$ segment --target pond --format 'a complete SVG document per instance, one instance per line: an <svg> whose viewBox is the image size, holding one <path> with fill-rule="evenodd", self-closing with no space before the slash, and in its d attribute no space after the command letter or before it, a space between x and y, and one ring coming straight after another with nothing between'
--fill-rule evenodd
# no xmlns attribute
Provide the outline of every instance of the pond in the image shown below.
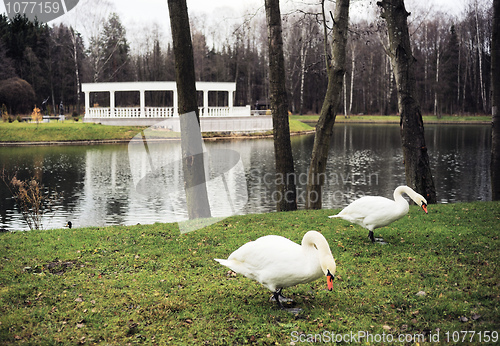
<svg viewBox="0 0 500 346"><path fill-rule="evenodd" d="M185 201L180 196L184 192L180 155L180 142L151 142L147 148L140 145L122 144L65 146L0 147L0 163L8 175L18 171L18 177L24 179L34 176L41 180L45 187L57 192L57 197L52 202L52 210L44 214L43 229L61 228L70 220L76 227L93 226L145 224L182 221L186 218ZM323 190L323 208L341 208L353 200L365 195L379 195L391 198L394 188L405 183L403 160L400 146L399 127L395 125L348 125L336 124L327 166L326 184ZM233 139L217 141L205 141L206 152L214 154L207 165L209 197L213 216L270 212L275 210L276 193L273 186L277 178L274 173L274 151L272 139ZM426 125L426 138L439 203L491 200L489 167L491 142L491 127L482 125ZM304 207L307 172L315 135L292 136L292 144L298 188L298 208ZM0 227L12 230L28 230L6 185L2 182L0 186ZM149 180L154 175L162 179ZM157 167L156 173L151 167Z"/></svg>

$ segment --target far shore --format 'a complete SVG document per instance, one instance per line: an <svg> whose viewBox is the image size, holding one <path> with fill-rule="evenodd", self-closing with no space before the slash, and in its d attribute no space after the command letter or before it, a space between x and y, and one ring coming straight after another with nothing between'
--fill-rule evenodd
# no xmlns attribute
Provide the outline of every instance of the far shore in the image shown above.
<svg viewBox="0 0 500 346"><path fill-rule="evenodd" d="M30 123L0 123L0 146L70 145L127 143L146 127L108 126L78 122L69 120L62 123L56 122L34 124ZM423 116L424 124L432 125L436 124L457 125L491 125L491 116L444 116L440 118L433 116ZM336 124L377 124L386 125L399 124L399 116L395 115L384 116L362 115L354 115L346 117L342 115L337 115ZM291 135L311 134L315 132L315 125L319 117L318 115L290 115L290 129ZM264 133L203 133L203 139L208 140L249 139L272 138L272 130ZM170 140L176 140L180 138L158 138L159 141Z"/></svg>

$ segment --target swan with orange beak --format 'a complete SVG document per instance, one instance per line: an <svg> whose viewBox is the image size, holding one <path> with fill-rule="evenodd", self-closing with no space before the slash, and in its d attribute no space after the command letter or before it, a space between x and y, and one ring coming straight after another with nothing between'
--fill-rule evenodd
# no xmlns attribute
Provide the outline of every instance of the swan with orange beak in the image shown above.
<svg viewBox="0 0 500 346"><path fill-rule="evenodd" d="M409 211L409 204L402 195L406 194L419 206L423 209L426 214L428 213L426 199L408 186L398 186L393 193L394 200L379 196L365 196L354 201L337 214L328 217L331 218L341 218L352 223L357 224L369 230L369 237L372 242L375 242L374 233L374 229L386 226L395 221L405 216Z"/></svg>
<svg viewBox="0 0 500 346"><path fill-rule="evenodd" d="M274 292L272 297L277 303L280 308L285 309L281 302L291 301L281 294L283 288L294 286L298 284L311 282L323 276L327 277L327 287L330 292L333 288L333 281L336 269L336 264L327 241L323 235L316 231L309 231L304 235L300 245L282 236L272 235L265 236L245 244L236 250L226 259L215 259L216 261L232 270L260 283L265 287Z"/></svg>

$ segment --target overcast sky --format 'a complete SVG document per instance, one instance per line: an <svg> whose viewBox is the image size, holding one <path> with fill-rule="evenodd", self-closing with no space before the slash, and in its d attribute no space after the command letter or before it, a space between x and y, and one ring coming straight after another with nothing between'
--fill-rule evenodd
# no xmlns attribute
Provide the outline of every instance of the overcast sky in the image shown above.
<svg viewBox="0 0 500 346"><path fill-rule="evenodd" d="M165 35L169 32L167 0L103 0L111 2L111 7L107 10L117 13L126 29L128 38L133 45L138 36L140 37L141 28L150 27L156 24ZM235 22L241 23L245 15L263 10L263 0L187 0L190 17L194 22L199 21L201 26L205 25L219 26L221 31L227 30ZM465 4L473 0L405 0L407 10L412 12L414 6L429 8L433 11L440 11L454 15L458 15L463 11ZM69 25L75 25L75 15L89 10L88 0L80 0L78 4L73 10L59 18L48 23L55 24L63 22ZM375 7L376 0L351 0L351 17L366 15ZM297 8L309 4L316 4L319 0L281 0L282 13L286 13L288 9ZM0 6L0 13L6 13L5 6L2 0ZM90 10L95 11L100 10L99 6L93 5ZM77 26L78 31L85 31ZM330 4L332 12L334 5ZM221 32L222 37L226 33Z"/></svg>

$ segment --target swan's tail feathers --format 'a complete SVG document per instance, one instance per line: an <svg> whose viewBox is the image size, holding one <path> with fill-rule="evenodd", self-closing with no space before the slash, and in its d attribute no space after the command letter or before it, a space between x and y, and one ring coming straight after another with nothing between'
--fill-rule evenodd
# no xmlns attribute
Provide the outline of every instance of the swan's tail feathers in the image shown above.
<svg viewBox="0 0 500 346"><path fill-rule="evenodd" d="M330 218L335 218L340 217L342 216L338 214L336 215L327 216Z"/></svg>
<svg viewBox="0 0 500 346"><path fill-rule="evenodd" d="M225 266L228 266L228 260L224 259L213 259L216 261Z"/></svg>

